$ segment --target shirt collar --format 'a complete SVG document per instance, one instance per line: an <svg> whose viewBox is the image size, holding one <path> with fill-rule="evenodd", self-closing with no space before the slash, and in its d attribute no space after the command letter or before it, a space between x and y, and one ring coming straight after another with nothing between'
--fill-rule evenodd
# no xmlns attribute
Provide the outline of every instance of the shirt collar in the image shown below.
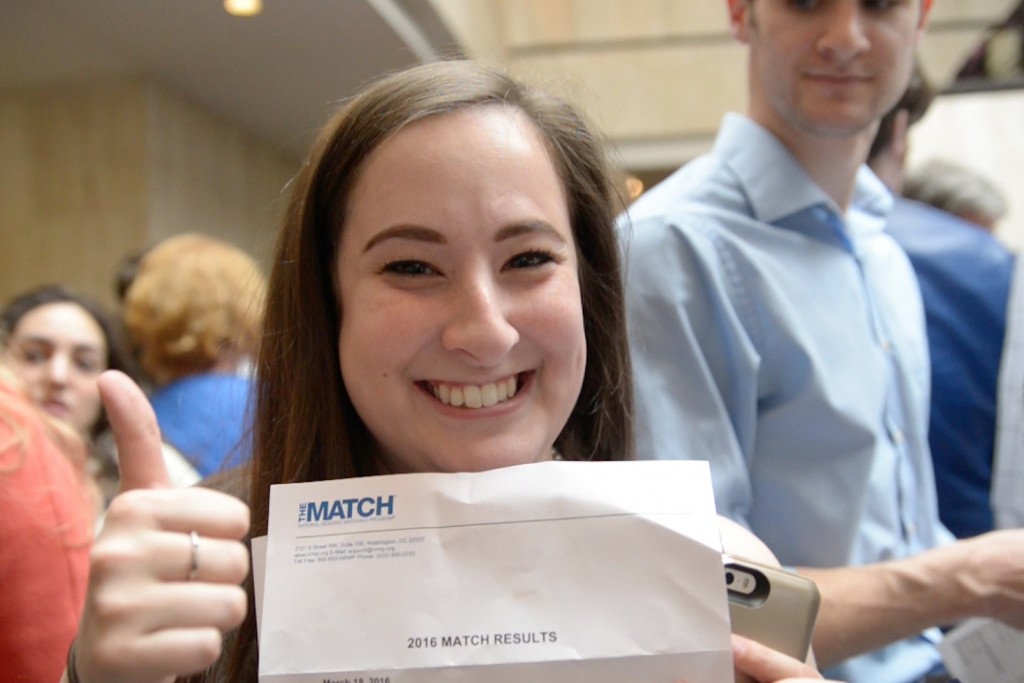
<svg viewBox="0 0 1024 683"><path fill-rule="evenodd" d="M880 180L864 165L858 171L852 204L845 218L829 196L814 182L795 158L771 133L747 117L731 113L725 116L713 150L736 175L745 189L754 219L780 227L794 229L806 221L791 219L812 215L820 220L823 210L834 217L833 224L858 233L882 231L894 199Z"/></svg>

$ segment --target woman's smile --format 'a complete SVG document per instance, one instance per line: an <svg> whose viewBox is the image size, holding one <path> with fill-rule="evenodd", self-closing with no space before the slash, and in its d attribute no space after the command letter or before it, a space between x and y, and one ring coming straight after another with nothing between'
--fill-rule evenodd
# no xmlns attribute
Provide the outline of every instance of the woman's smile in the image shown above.
<svg viewBox="0 0 1024 683"><path fill-rule="evenodd" d="M511 108L489 105L411 123L383 143L369 157L352 192L338 254L337 276L342 310L339 347L342 375L354 407L375 437L384 471L474 471L547 459L579 396L587 362L576 249L565 194L544 142L528 120Z"/></svg>
<svg viewBox="0 0 1024 683"><path fill-rule="evenodd" d="M452 383L444 382L426 382L422 384L427 387L437 400L446 405L471 409L487 408L507 401L516 395L518 388L518 375L512 375L493 382L481 384Z"/></svg>

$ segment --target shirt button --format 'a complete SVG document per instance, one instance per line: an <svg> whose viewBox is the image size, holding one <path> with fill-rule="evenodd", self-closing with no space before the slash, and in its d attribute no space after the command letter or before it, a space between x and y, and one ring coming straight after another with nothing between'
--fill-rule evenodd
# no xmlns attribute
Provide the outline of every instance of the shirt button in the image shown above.
<svg viewBox="0 0 1024 683"><path fill-rule="evenodd" d="M891 437L893 441L896 445L902 445L904 441L904 434L901 430L897 429L893 429Z"/></svg>
<svg viewBox="0 0 1024 683"><path fill-rule="evenodd" d="M883 352L887 353L891 352L892 348L892 342L888 339L883 339L881 342L881 348Z"/></svg>

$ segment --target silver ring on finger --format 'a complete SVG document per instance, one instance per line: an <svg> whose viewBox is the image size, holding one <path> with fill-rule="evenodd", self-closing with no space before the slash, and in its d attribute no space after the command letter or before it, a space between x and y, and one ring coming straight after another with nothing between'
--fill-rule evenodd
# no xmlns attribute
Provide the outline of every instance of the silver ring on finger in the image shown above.
<svg viewBox="0 0 1024 683"><path fill-rule="evenodd" d="M193 581L198 573L199 569L199 534L194 530L189 533L189 537L191 546L191 551L190 564L186 581Z"/></svg>

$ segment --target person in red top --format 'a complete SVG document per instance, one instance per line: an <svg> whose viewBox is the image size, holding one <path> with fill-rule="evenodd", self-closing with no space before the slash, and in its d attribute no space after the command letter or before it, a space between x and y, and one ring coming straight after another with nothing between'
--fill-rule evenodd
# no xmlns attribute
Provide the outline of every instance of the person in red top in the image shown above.
<svg viewBox="0 0 1024 683"><path fill-rule="evenodd" d="M45 417L22 391L16 379L0 365L0 584L3 588L0 610L0 683L59 681L68 649L78 627L87 585L89 555L92 545L96 506L86 467L86 454L83 443L71 430Z"/></svg>

